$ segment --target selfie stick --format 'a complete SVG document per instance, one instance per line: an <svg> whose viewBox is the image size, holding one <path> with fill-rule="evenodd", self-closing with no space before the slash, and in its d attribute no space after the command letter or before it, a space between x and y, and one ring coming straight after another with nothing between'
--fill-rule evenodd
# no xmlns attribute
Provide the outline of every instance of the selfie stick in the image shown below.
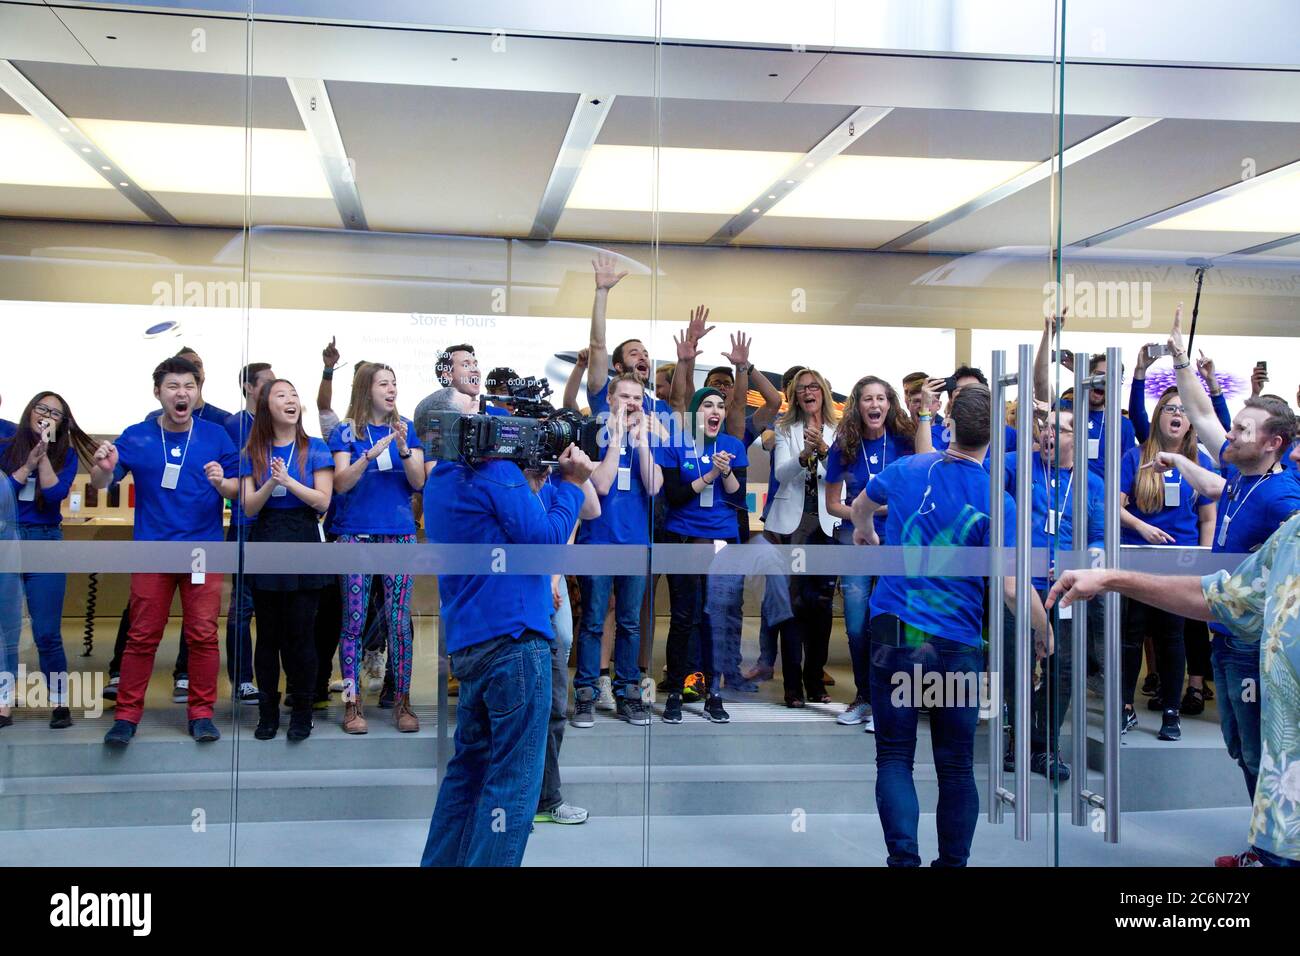
<svg viewBox="0 0 1300 956"><path fill-rule="evenodd" d="M1193 308L1187 347L1187 356L1191 357L1195 334L1203 280L1207 269L1213 266L1209 260L1202 258L1192 258L1187 261L1188 265L1196 268L1196 291Z"/></svg>

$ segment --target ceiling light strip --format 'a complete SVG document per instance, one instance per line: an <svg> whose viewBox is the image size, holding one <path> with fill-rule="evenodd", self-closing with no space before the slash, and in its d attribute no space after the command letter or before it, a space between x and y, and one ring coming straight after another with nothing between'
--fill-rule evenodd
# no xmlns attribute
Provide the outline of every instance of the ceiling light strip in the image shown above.
<svg viewBox="0 0 1300 956"><path fill-rule="evenodd" d="M324 80L309 78L285 78L305 128L312 141L344 228L368 231L368 225L357 186L355 170L347 154L328 94Z"/></svg>
<svg viewBox="0 0 1300 956"><path fill-rule="evenodd" d="M157 224L179 225L178 221L150 193L145 190L68 117L37 87L8 60L0 59L0 88L28 113L43 124L76 155L123 196Z"/></svg>
<svg viewBox="0 0 1300 956"><path fill-rule="evenodd" d="M1091 247L1230 197L1300 171L1300 161L1295 161L1265 173L1234 183L1217 190L1102 232L1069 245L1073 247Z"/></svg>
<svg viewBox="0 0 1300 956"><path fill-rule="evenodd" d="M1260 254L1293 244L1300 243L1300 234L1292 234L1245 248L1228 254L1228 256L1243 256Z"/></svg>
<svg viewBox="0 0 1300 956"><path fill-rule="evenodd" d="M613 103L614 96L582 93L578 97L572 116L559 150L528 237L533 240L550 240L567 203L589 151L593 147Z"/></svg>
<svg viewBox="0 0 1300 956"><path fill-rule="evenodd" d="M892 107L868 107L859 108L843 120L825 137L744 208L716 231L706 244L729 244L811 176L817 172L825 161L841 153L892 111Z"/></svg>
<svg viewBox="0 0 1300 956"><path fill-rule="evenodd" d="M972 214L1050 177L1057 167L1057 157L1053 156L1023 173L928 222L916 227L880 246L877 251L898 251ZM1129 117L1063 151L1060 157L1061 168L1067 167L1099 152L1157 123L1157 118Z"/></svg>

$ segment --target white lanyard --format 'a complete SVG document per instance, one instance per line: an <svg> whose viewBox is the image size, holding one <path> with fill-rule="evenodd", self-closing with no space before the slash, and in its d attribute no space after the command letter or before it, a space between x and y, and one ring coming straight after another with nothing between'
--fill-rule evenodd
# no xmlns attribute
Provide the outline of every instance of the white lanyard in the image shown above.
<svg viewBox="0 0 1300 956"><path fill-rule="evenodd" d="M1234 499L1235 501L1236 491L1225 504L1225 522L1230 522L1240 511L1244 506L1253 492L1275 473L1272 470L1263 476L1259 481L1252 485L1234 511L1227 510Z"/></svg>
<svg viewBox="0 0 1300 956"><path fill-rule="evenodd" d="M888 456L889 446L889 434L887 429L882 436L883 441L882 448L882 461L880 469L876 472L872 472L866 450L866 441L864 440L862 444L862 453L867 473L868 481L872 478L880 473L889 462Z"/></svg>
<svg viewBox="0 0 1300 956"><path fill-rule="evenodd" d="M193 429L193 419L191 419L190 427L188 431L186 440L179 465L180 468L183 468L187 455ZM165 468L169 463L167 453L167 446L165 433L160 420L159 425L162 448L162 456Z"/></svg>
<svg viewBox="0 0 1300 956"><path fill-rule="evenodd" d="M1073 474L1073 470L1069 469L1069 478L1065 490L1061 498L1062 510L1068 500L1072 486ZM1046 486L1049 490L1055 488L1055 482L1051 480L1048 473L1046 463L1039 458ZM1052 503L1049 498L1049 509Z"/></svg>

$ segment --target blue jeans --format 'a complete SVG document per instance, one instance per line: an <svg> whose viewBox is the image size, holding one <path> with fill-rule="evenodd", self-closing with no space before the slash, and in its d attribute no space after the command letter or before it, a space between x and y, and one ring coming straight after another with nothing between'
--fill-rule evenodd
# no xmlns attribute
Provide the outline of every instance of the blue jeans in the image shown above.
<svg viewBox="0 0 1300 956"><path fill-rule="evenodd" d="M840 583L843 600L844 622L850 653L852 667L856 688L855 697L864 700L870 700L870 640L868 624L869 604L875 581L875 576L841 576Z"/></svg>
<svg viewBox="0 0 1300 956"><path fill-rule="evenodd" d="M550 649L551 659L551 695L542 786L538 806L538 811L549 811L563 803L558 757L564 734L568 696L568 662L573 641L572 615L567 584L562 578L560 590L561 598L560 606L552 615L551 622L556 636Z"/></svg>
<svg viewBox="0 0 1300 956"><path fill-rule="evenodd" d="M61 634L66 578L65 574L45 573L23 573L22 580L41 670L45 677L51 706L67 706L67 660ZM18 528L20 540L29 541L63 541L61 528L55 525L23 524Z"/></svg>
<svg viewBox="0 0 1300 956"><path fill-rule="evenodd" d="M460 682L454 752L442 780L420 866L518 866L522 859L541 791L551 697L551 641L536 633L526 633L520 639L500 636L451 654L451 667Z"/></svg>
<svg viewBox="0 0 1300 956"><path fill-rule="evenodd" d="M943 687L951 687L946 674L983 674L984 649L911 630L908 636L921 642L912 646L897 646L896 617L882 614L871 621L870 682L876 733L876 801L889 854L887 861L889 866L920 866L918 841L919 803L913 777L919 708L914 706L925 685L913 688L897 706L891 698L896 688L892 676L901 673L914 684L917 666L923 678L931 672L943 676ZM956 706L929 707L931 738L939 790L937 821L939 856L934 866L964 866L967 862L979 811L979 800L973 769L975 732L978 721L979 699Z"/></svg>
<svg viewBox="0 0 1300 956"><path fill-rule="evenodd" d="M713 573L705 577L705 604L701 632L709 640L714 672L730 678L738 678L741 661L741 634L743 619L744 576Z"/></svg>
<svg viewBox="0 0 1300 956"><path fill-rule="evenodd" d="M1211 651L1211 664L1217 692L1221 730L1229 755L1237 761L1243 772L1250 797L1254 799L1261 754L1261 712L1259 698L1261 681L1259 645L1214 632Z"/></svg>
<svg viewBox="0 0 1300 956"><path fill-rule="evenodd" d="M582 603L582 622L578 637L578 652L574 688L595 688L599 674L603 626L611 595L614 599L615 619L615 639L613 651L614 677L613 686L616 697L639 696L640 617L647 581L645 575L581 577L579 581Z"/></svg>

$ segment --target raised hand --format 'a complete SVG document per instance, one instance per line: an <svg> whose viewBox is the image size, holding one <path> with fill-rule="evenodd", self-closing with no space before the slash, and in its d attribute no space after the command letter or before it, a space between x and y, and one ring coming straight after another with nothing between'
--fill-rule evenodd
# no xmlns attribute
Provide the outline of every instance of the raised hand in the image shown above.
<svg viewBox="0 0 1300 956"><path fill-rule="evenodd" d="M1213 359L1205 356L1202 350L1198 350L1198 357L1196 362L1198 372L1208 387L1212 389L1218 386L1215 367Z"/></svg>
<svg viewBox="0 0 1300 956"><path fill-rule="evenodd" d="M586 482L595 470L596 466L585 453L571 443L561 454L558 459L558 466L563 479L580 486Z"/></svg>
<svg viewBox="0 0 1300 956"><path fill-rule="evenodd" d="M336 344L336 338L332 337L330 343L322 350L322 358L324 367L332 369L336 367L339 361L340 356Z"/></svg>
<svg viewBox="0 0 1300 956"><path fill-rule="evenodd" d="M1254 368L1251 375L1252 397L1258 397L1262 392L1264 386L1268 381L1268 375L1264 368L1257 364Z"/></svg>
<svg viewBox="0 0 1300 956"><path fill-rule="evenodd" d="M1181 320L1183 305L1181 301L1177 306L1170 334L1167 341L1172 355L1176 363L1186 355L1186 349L1182 331Z"/></svg>
<svg viewBox="0 0 1300 956"><path fill-rule="evenodd" d="M117 450L114 444L107 442L102 442L96 450L94 454L94 464L106 471L112 471L117 467L119 459Z"/></svg>
<svg viewBox="0 0 1300 956"><path fill-rule="evenodd" d="M1147 343L1139 349L1135 367L1135 373L1144 373L1151 365L1155 361L1148 352L1148 348L1159 343Z"/></svg>
<svg viewBox="0 0 1300 956"><path fill-rule="evenodd" d="M734 366L748 364L750 348L752 341L743 331L730 335L731 347L730 351L721 354Z"/></svg>
<svg viewBox="0 0 1300 956"><path fill-rule="evenodd" d="M675 333L673 338L677 362L692 361L702 353L695 341L691 339L689 329L682 333L680 340Z"/></svg>
<svg viewBox="0 0 1300 956"><path fill-rule="evenodd" d="M704 305L699 305L690 314L687 331L688 337L693 344L697 344L708 332L712 331L716 326L706 326L710 310Z"/></svg>
<svg viewBox="0 0 1300 956"><path fill-rule="evenodd" d="M582 348L577 354L575 361L575 365L579 368L586 368L589 360L589 348Z"/></svg>
<svg viewBox="0 0 1300 956"><path fill-rule="evenodd" d="M222 465L216 461L211 461L205 464L204 469L205 476L210 484L215 488L219 490L224 478L224 470Z"/></svg>
<svg viewBox="0 0 1300 956"><path fill-rule="evenodd" d="M628 274L628 270L618 271L617 267L618 261L613 256L601 253L592 262L595 280L595 289L600 290L609 290Z"/></svg>

